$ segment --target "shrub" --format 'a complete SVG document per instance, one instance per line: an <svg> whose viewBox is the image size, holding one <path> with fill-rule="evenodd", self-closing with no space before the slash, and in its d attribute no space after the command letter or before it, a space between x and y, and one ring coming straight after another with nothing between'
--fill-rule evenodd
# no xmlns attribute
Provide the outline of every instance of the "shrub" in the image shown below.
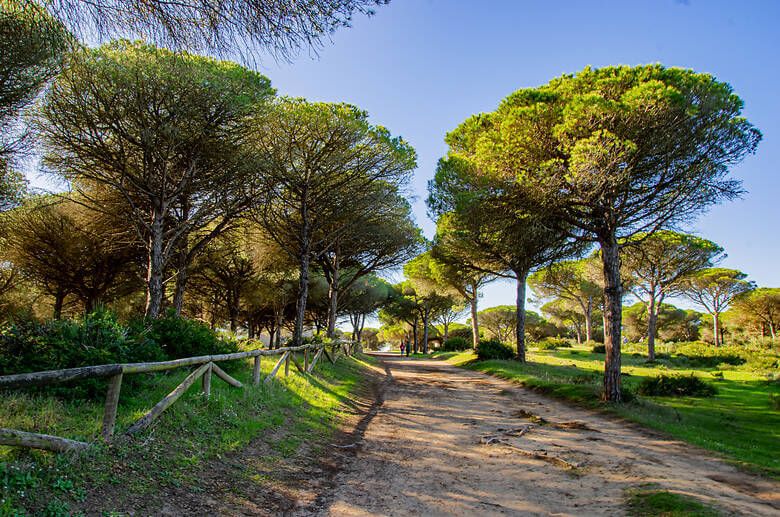
<svg viewBox="0 0 780 517"><path fill-rule="evenodd" d="M559 348L570 348L571 346L570 342L563 338L548 337L536 343L536 347L542 350L555 350Z"/></svg>
<svg viewBox="0 0 780 517"><path fill-rule="evenodd" d="M649 396L692 396L709 397L714 395L718 392L712 385L691 374L690 376L680 375L674 375L670 376L662 375L652 378L646 378L641 381L637 388L637 392L642 395Z"/></svg>
<svg viewBox="0 0 780 517"><path fill-rule="evenodd" d="M174 310L169 310L163 318L152 320L137 320L131 326L140 335L144 335L158 346L169 359L173 359L205 355L225 354L239 351L237 342L229 339L221 339L208 326L196 321L176 316Z"/></svg>
<svg viewBox="0 0 780 517"><path fill-rule="evenodd" d="M470 326L458 327L460 328L451 329L448 333L448 340L456 337L465 339L469 343L473 343L473 332Z"/></svg>
<svg viewBox="0 0 780 517"><path fill-rule="evenodd" d="M605 354L606 352L606 348L604 344L596 344L592 346L591 351L593 353L601 354Z"/></svg>
<svg viewBox="0 0 780 517"><path fill-rule="evenodd" d="M165 359L164 354L155 343L143 336L132 332L117 322L113 314L100 310L75 320L55 320L42 324L27 322L22 324L8 323L0 327L0 374L11 374L115 363L156 361ZM64 388L51 387L47 391L65 394L72 399L99 394L104 390L105 379L79 381L77 385Z"/></svg>
<svg viewBox="0 0 780 517"><path fill-rule="evenodd" d="M446 352L461 351L465 350L470 349L472 345L470 340L469 342L465 337L456 336L454 337L450 337L445 341L440 350Z"/></svg>
<svg viewBox="0 0 780 517"><path fill-rule="evenodd" d="M483 360L496 359L503 360L512 359L514 356L514 351L509 346L494 339L483 339L479 341L476 351L478 359Z"/></svg>

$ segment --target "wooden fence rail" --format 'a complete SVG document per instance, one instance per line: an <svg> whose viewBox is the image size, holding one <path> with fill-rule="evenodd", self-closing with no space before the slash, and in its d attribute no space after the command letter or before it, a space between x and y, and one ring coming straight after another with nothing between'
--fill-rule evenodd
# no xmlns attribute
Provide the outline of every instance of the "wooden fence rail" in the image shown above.
<svg viewBox="0 0 780 517"><path fill-rule="evenodd" d="M349 356L353 349L353 344L335 343L331 344L312 344L266 350L256 350L227 354L193 357L161 362L114 364L0 376L0 389L9 389L47 385L82 379L110 377L106 398L100 437L107 442L114 435L119 398L123 376L127 374L149 373L191 366L199 366L184 381L127 429L126 434L131 435L148 428L163 412L180 398L198 379L202 379L202 391L205 396L210 396L212 374L234 387L242 389L243 385L214 363L254 358L253 385L259 385L261 357L280 355L279 359L265 380L266 385L275 377L283 364L285 369L285 375L289 375L289 364L291 360L300 372L306 374L311 373L322 353L334 364L339 351ZM0 428L0 445L22 446L61 452L88 449L91 444L49 435ZM294 352L304 352L304 363L303 367L294 356ZM309 355L311 349L317 350L310 362ZM329 354L327 346L332 346Z"/></svg>

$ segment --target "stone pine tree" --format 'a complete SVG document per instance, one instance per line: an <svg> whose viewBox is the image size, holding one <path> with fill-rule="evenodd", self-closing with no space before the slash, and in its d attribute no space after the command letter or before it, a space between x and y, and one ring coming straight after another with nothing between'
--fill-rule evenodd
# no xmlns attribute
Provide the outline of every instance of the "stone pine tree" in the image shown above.
<svg viewBox="0 0 780 517"><path fill-rule="evenodd" d="M525 310L527 278L532 271L580 252L578 246L566 237L561 229L564 225L551 219L517 211L511 196L511 185L495 179L482 176L479 170L457 156L453 155L439 161L435 177L429 184L428 208L438 217L439 226L446 227L451 237L446 242L450 252L460 257L462 264L475 271L516 280L516 320L515 331L518 361L525 361Z"/></svg>
<svg viewBox="0 0 780 517"><path fill-rule="evenodd" d="M576 74L562 76L541 87L519 90L506 98L495 112L471 117L446 137L453 155L468 161L484 178L500 178L512 187L512 197L518 210L561 221L578 230L570 236L598 244L603 267L606 358L603 395L606 401L620 401L620 362L622 285L620 275L620 243L641 232L651 234L660 229L692 218L708 207L741 194L740 182L728 177L729 168L755 150L762 135L741 114L743 103L730 86L709 75L658 65L632 67L587 68Z"/></svg>
<svg viewBox="0 0 780 517"><path fill-rule="evenodd" d="M529 285L539 298L550 299L561 299L569 302L580 309L584 322L586 342L593 339L593 313L601 305L603 290L592 276L593 267L589 267L594 259L588 258L586 259L559 261L548 267L535 272L529 278Z"/></svg>
<svg viewBox="0 0 780 517"><path fill-rule="evenodd" d="M763 287L742 294L736 297L733 302L733 308L747 320L757 323L760 328L760 334L763 338L768 330L771 340L775 340L780 322L780 288L769 288Z"/></svg>
<svg viewBox="0 0 780 517"><path fill-rule="evenodd" d="M28 9L15 1L2 1L0 5L0 100L0 213L5 211L20 203L26 189L26 181L23 174L14 167L15 158L29 149L31 144L30 133L24 119L24 112L32 106L47 83L61 71L66 62L68 53L75 42L63 25L36 6Z"/></svg>
<svg viewBox="0 0 780 517"><path fill-rule="evenodd" d="M477 258L471 253L462 253L470 246L469 242L458 242L460 233L449 226L451 219L447 217L440 217L437 223L436 234L431 252L432 259L431 272L437 282L448 287L460 296L468 304L471 317L472 337L472 344L475 349L479 339L479 313L478 304L481 288L497 279L497 275L489 272L484 267L480 267ZM470 267L472 257L477 261L477 268Z"/></svg>
<svg viewBox="0 0 780 517"><path fill-rule="evenodd" d="M315 259L329 284L327 337L335 338L336 322L339 311L339 297L350 290L354 284L367 275L391 269L404 263L419 253L423 243L422 233L412 219L410 203L396 190L381 181L365 187L359 194L346 189L349 195L339 218L334 212L334 217L322 232L332 236L332 244L318 254Z"/></svg>
<svg viewBox="0 0 780 517"><path fill-rule="evenodd" d="M647 330L648 358L652 361L655 357L655 339L657 332L656 323L663 304L666 298L682 294L685 277L693 273L711 266L724 249L711 241L698 237L665 230L649 235L639 233L632 237L631 242L625 243L621 258L624 272L630 275L631 293L646 305L647 313Z"/></svg>
<svg viewBox="0 0 780 517"><path fill-rule="evenodd" d="M178 54L139 42L133 43L123 41L75 54L67 70L56 79L46 93L37 123L46 151L46 164L50 171L68 180L89 207L98 212L104 211L100 200L91 195L96 185L124 201L124 213L148 255L146 316L158 317L162 305L164 271L190 234L210 226L224 214L234 215L252 200L257 167L251 167L251 157L244 154L244 138L248 132L246 118L273 94L268 78L237 65L183 53ZM214 238L219 232L206 231L205 236Z"/></svg>
<svg viewBox="0 0 780 517"><path fill-rule="evenodd" d="M403 139L392 137L387 129L369 124L367 112L346 104L309 103L302 99L284 98L275 103L273 109L260 111L254 122L256 129L251 146L267 186L264 196L252 216L275 242L299 263L300 277L297 311L293 335L293 342L299 345L303 330L311 262L330 250L347 232L360 227L362 212L354 218L349 217L352 205L359 209L375 193L378 183L392 190L405 186L416 163L416 153Z"/></svg>
<svg viewBox="0 0 780 517"><path fill-rule="evenodd" d="M371 15L375 6L386 4L388 0L237 0L217 2L171 2L162 0L14 0L16 4L27 10L39 10L41 4L55 17L85 37L122 36L144 34L153 41L164 46L208 51L225 55L263 50L279 58L290 58L302 49L317 49L339 28L349 26L353 16L357 14Z"/></svg>
<svg viewBox="0 0 780 517"><path fill-rule="evenodd" d="M696 272L686 277L682 286L682 293L704 308L713 318L713 333L715 346L722 346L722 340L720 322L720 315L729 308L733 299L755 288L752 282L746 281L747 274L737 270L722 268L708 268Z"/></svg>

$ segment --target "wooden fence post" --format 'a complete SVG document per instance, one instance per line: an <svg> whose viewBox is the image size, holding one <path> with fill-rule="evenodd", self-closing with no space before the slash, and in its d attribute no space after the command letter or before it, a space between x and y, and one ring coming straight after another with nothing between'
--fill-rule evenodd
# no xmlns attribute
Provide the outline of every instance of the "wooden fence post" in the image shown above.
<svg viewBox="0 0 780 517"><path fill-rule="evenodd" d="M202 392L205 397L208 398L210 397L211 387L211 379L212 369L211 367L213 363L209 363L209 367L204 373L202 377Z"/></svg>
<svg viewBox="0 0 780 517"><path fill-rule="evenodd" d="M254 357L253 378L253 385L259 385L260 379L261 356L262 355L258 355Z"/></svg>
<svg viewBox="0 0 780 517"><path fill-rule="evenodd" d="M108 440L113 436L115 425L119 398L123 374L121 372L114 375L110 378L109 386L107 392L101 432L102 439Z"/></svg>
<svg viewBox="0 0 780 517"><path fill-rule="evenodd" d="M145 429L163 412L184 394L189 387L202 375L210 368L210 364L206 363L201 366L190 374L184 381L155 406L129 427L126 433L130 435L134 434Z"/></svg>
<svg viewBox="0 0 780 517"><path fill-rule="evenodd" d="M286 357L284 365L284 372L286 378L289 374L289 368L291 352L286 353Z"/></svg>
<svg viewBox="0 0 780 517"><path fill-rule="evenodd" d="M309 350L308 348L304 350L304 371L308 372L309 368Z"/></svg>

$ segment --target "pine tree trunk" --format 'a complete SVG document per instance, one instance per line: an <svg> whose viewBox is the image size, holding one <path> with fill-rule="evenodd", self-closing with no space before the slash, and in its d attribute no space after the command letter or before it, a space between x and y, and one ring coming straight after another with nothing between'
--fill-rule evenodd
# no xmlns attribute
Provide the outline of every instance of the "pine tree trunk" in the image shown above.
<svg viewBox="0 0 780 517"><path fill-rule="evenodd" d="M719 312L715 312L713 315L713 327L714 344L717 348L721 345L720 334L719 316Z"/></svg>
<svg viewBox="0 0 780 517"><path fill-rule="evenodd" d="M473 348L476 349L479 339L478 309L477 298L476 293L474 298L470 300L470 306L472 325L472 331L473 335L472 342Z"/></svg>
<svg viewBox="0 0 780 517"><path fill-rule="evenodd" d="M775 328L774 324L772 320L769 321L769 326L771 338L773 341L775 338Z"/></svg>
<svg viewBox="0 0 780 517"><path fill-rule="evenodd" d="M655 360L655 339L657 315L655 297L651 296L649 300L647 311L648 309L648 360Z"/></svg>
<svg viewBox="0 0 780 517"><path fill-rule="evenodd" d="M619 248L614 235L609 239L601 242L601 253L603 265L605 306L604 311L605 325L604 329L606 354L605 359L604 386L603 399L610 402L621 402L621 381L620 376L621 364L622 284L621 282Z"/></svg>
<svg viewBox="0 0 780 517"><path fill-rule="evenodd" d="M416 319L414 320L413 331L413 352L416 354L418 350L418 331L417 326L418 320Z"/></svg>
<svg viewBox="0 0 780 517"><path fill-rule="evenodd" d="M516 293L516 317L515 334L517 346L517 360L521 362L526 362L525 329L525 310L526 288L526 282L529 272L521 270L515 272L517 280Z"/></svg>
<svg viewBox="0 0 780 517"><path fill-rule="evenodd" d="M338 300L339 292L339 266L340 254L339 243L337 239L334 250L334 257L332 265L331 276L329 287L329 297L328 316L327 337L333 339L335 336L335 328L337 317Z"/></svg>
<svg viewBox="0 0 780 517"><path fill-rule="evenodd" d="M163 271L163 214L161 209L156 208L154 213L150 231L149 244L147 278L147 297L145 314L147 318L156 319L159 315L162 307L163 291L162 275Z"/></svg>
<svg viewBox="0 0 780 517"><path fill-rule="evenodd" d="M53 318L57 320L61 319L62 313L62 309L64 304L64 300L66 296L65 292L62 288L58 288L55 294L55 298Z"/></svg>
<svg viewBox="0 0 780 517"><path fill-rule="evenodd" d="M423 353L426 354L428 353L428 343L429 327L428 323L429 315L426 313L423 318L423 345L422 343L423 349Z"/></svg>
<svg viewBox="0 0 780 517"><path fill-rule="evenodd" d="M188 278L187 247L188 249L188 235L180 235L177 255L177 268L173 304L174 309L177 316L181 316L183 305L184 295Z"/></svg>
<svg viewBox="0 0 780 517"><path fill-rule="evenodd" d="M592 341L592 297L588 295L588 299L585 312L585 321L586 341Z"/></svg>

